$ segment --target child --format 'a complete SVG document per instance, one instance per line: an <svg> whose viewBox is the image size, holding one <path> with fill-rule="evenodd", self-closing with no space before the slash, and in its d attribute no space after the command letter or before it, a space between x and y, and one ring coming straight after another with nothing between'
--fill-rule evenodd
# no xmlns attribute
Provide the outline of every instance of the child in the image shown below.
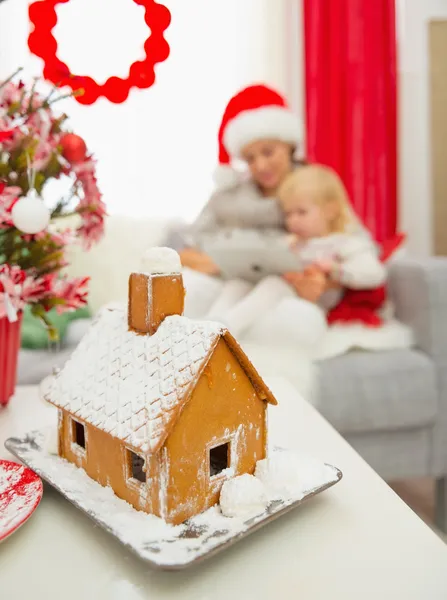
<svg viewBox="0 0 447 600"><path fill-rule="evenodd" d="M303 319L306 315L308 300L299 297L301 291L312 279L325 277L327 291L314 299L326 311L332 308L339 302L343 288L364 290L377 288L385 283L386 269L380 261L374 243L353 214L344 185L333 169L320 165L308 165L296 169L285 179L278 192L278 202L284 214L286 231L290 238L291 250L297 254L297 270L305 269L301 273L287 274L282 278L274 276L268 277L252 288L234 306L226 306L224 314L218 314L226 304L225 293L211 310L209 317L221 319L236 336L240 335L286 298L294 298L302 303Z"/></svg>
<svg viewBox="0 0 447 600"><path fill-rule="evenodd" d="M363 229L351 208L346 190L341 180L333 170L322 165L309 165L296 170L285 180L278 193L278 199L285 216L285 227L292 235L291 246L303 262L308 265L318 266L328 275L329 279L351 289L373 289L383 284L386 278L386 271L378 256L377 250L368 233Z"/></svg>

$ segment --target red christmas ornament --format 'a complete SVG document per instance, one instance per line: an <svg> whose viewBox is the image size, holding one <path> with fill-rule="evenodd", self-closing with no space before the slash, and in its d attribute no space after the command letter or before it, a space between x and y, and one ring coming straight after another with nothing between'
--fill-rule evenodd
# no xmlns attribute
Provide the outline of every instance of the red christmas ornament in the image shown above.
<svg viewBox="0 0 447 600"><path fill-rule="evenodd" d="M56 57L57 47L57 42L53 35L52 30L57 23L56 5L66 3L70 0L39 0L29 5L29 18L34 27L28 38L28 47L32 53L44 60L43 76L48 80L55 84L62 86L68 86L74 91L82 90L82 94L75 97L80 104L93 104L101 95L114 103L122 103L127 99L130 89L134 87L142 89L151 87L155 81L155 64L165 61L168 57L170 52L169 45L164 38L164 31L168 28L171 18L170 12L167 7L152 0L132 0L145 8L145 21L151 32L144 45L145 53L145 60L134 62L129 69L129 76L125 79L111 77L102 85L98 84L95 80L87 75L73 75L68 66Z"/></svg>
<svg viewBox="0 0 447 600"><path fill-rule="evenodd" d="M87 152L87 147L85 141L79 136L72 133L68 133L63 135L60 141L60 145L62 148L62 154L65 159L72 164L76 164L85 160Z"/></svg>

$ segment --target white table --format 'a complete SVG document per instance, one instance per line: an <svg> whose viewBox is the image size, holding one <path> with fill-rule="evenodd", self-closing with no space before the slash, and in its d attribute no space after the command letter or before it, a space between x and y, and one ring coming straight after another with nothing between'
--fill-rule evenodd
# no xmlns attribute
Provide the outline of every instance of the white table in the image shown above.
<svg viewBox="0 0 447 600"><path fill-rule="evenodd" d="M154 571L129 553L117 542L50 488L46 488L42 503L28 523L0 546L0 597L10 600L141 600L149 599L240 600L286 600L290 599L317 600L445 600L447 596L447 547L394 493L312 407L300 398L288 383L280 379L269 382L281 404L271 409L270 434L276 443L307 452L339 467L344 473L344 479L330 490L201 565L186 571L170 573ZM36 388L20 388L8 408L0 413L0 458L11 458L3 446L5 438L40 426L54 418L54 411L38 400Z"/></svg>

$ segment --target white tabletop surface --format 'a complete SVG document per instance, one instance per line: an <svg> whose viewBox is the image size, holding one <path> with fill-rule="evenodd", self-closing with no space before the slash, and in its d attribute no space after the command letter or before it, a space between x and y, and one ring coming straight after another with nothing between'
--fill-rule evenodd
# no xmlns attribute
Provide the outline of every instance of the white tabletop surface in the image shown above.
<svg viewBox="0 0 447 600"><path fill-rule="evenodd" d="M182 572L157 572L129 553L112 537L99 528L52 489L46 486L43 500L33 517L16 533L0 545L0 597L9 600L147 600L151 599L202 600L286 600L290 599L317 600L445 600L447 596L447 546L415 515L311 406L301 399L290 385L280 379L269 381L281 404L270 409L270 433L275 443L309 453L339 467L345 477L334 487L203 564ZM36 388L20 388L7 409L0 411L0 458L12 458L2 445L7 437L41 426L54 418L53 409L38 401Z"/></svg>

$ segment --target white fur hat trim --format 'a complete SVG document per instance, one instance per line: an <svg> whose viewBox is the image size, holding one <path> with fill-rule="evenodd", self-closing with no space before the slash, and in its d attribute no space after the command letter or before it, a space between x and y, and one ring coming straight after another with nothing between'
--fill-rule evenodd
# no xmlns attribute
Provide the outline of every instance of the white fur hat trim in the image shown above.
<svg viewBox="0 0 447 600"><path fill-rule="evenodd" d="M213 180L215 184L217 189L228 189L240 183L244 175L228 165L220 165L216 167L213 176Z"/></svg>
<svg viewBox="0 0 447 600"><path fill-rule="evenodd" d="M239 157L241 151L246 145L258 140L267 139L278 140L296 145L302 143L303 133L303 128L301 120L292 112L286 108L275 106L268 106L242 112L228 123L225 129L223 140L225 146L229 154L233 157Z"/></svg>

